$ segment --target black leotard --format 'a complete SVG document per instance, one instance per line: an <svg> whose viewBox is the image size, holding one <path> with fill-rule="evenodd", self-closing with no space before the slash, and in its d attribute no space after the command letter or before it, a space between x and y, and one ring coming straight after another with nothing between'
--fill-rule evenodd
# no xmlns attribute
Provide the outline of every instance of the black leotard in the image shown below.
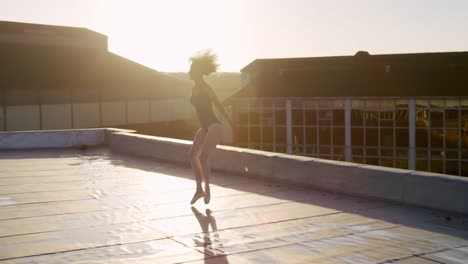
<svg viewBox="0 0 468 264"><path fill-rule="evenodd" d="M202 128L206 130L208 130L208 129L210 125L216 123L220 123L218 119L216 117L214 113L212 105L212 101L208 93L204 92L200 88L198 94L192 93L191 99L191 103L195 109Z"/></svg>

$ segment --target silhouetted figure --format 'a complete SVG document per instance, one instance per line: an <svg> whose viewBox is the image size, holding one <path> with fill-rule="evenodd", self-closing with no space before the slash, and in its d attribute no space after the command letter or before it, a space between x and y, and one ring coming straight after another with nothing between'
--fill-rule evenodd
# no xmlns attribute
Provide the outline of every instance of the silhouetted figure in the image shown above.
<svg viewBox="0 0 468 264"><path fill-rule="evenodd" d="M190 203L194 204L199 198L203 197L206 204L210 202L210 188L209 184L211 167L210 162L211 155L220 141L222 136L223 126L214 113L213 105L219 110L232 126L232 122L220 102L213 90L204 80L204 76L212 73L216 71L218 67L216 63L217 56L209 50L201 52L190 58L191 64L189 75L195 84L192 91L191 102L195 110L201 125L194 138L192 146L190 150L190 158L196 181L196 191ZM202 174L205 181L205 189L202 188Z"/></svg>

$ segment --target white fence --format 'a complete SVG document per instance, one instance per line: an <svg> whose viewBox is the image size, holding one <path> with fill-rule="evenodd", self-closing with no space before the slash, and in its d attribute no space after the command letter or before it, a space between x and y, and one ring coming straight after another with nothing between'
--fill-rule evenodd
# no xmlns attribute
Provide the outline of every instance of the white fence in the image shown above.
<svg viewBox="0 0 468 264"><path fill-rule="evenodd" d="M237 146L263 150L376 165L459 175L468 175L468 98L431 97L401 98L364 98L285 98L263 99L240 99L233 105L233 113L236 124L235 141Z"/></svg>
<svg viewBox="0 0 468 264"><path fill-rule="evenodd" d="M0 105L0 131L18 131L41 130L93 128L147 123L190 119L192 116L192 112L188 97L179 97L169 99L153 100L94 102L80 103L46 104L24 105Z"/></svg>

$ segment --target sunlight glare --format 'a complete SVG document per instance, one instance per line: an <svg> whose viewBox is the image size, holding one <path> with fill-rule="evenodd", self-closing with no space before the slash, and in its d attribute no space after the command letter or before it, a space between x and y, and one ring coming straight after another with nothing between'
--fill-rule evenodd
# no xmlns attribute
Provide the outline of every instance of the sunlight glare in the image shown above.
<svg viewBox="0 0 468 264"><path fill-rule="evenodd" d="M109 39L109 49L119 54L125 54L128 58L162 71L184 71L188 69L188 57L198 50L209 48L215 49L223 45L219 42L219 32L225 28L221 18L227 9L223 1L184 1L180 0L170 1L149 1L109 1L109 23L108 27L109 35L113 37Z"/></svg>

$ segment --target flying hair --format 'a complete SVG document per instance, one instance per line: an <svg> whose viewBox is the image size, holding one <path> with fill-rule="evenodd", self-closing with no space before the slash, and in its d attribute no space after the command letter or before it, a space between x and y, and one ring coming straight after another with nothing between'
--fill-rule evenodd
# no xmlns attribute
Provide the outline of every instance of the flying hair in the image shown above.
<svg viewBox="0 0 468 264"><path fill-rule="evenodd" d="M208 75L212 73L217 71L219 64L216 63L217 59L217 54L213 53L211 49L205 49L207 50L202 50L197 52L195 55L190 57L189 60L191 63L192 67L196 67L197 71L198 71L203 75Z"/></svg>

